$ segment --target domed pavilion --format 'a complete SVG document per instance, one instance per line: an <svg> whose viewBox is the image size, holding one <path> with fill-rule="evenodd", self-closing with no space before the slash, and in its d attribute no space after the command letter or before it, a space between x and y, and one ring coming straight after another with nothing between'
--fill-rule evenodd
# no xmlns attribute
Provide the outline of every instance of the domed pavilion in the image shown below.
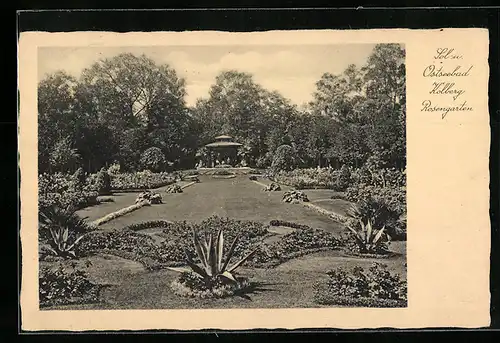
<svg viewBox="0 0 500 343"><path fill-rule="evenodd" d="M207 156L206 156L208 167L213 168L219 165L225 165L236 166L239 162L238 151L242 144L233 141L232 137L228 135L223 135L215 137L214 142L204 145L207 150Z"/></svg>

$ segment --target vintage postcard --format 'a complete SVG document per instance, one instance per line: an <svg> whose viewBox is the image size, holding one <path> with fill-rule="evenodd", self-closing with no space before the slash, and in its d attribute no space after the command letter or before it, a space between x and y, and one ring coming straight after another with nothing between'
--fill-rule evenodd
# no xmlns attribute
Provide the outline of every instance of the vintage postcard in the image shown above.
<svg viewBox="0 0 500 343"><path fill-rule="evenodd" d="M383 30L231 32L170 32L136 33L86 32L64 33L25 32L20 35L19 53L22 282L21 300L22 328L29 331L58 330L142 330L364 328L484 327L490 324L489 268L490 250L489 192L488 30L443 28L439 30Z"/></svg>

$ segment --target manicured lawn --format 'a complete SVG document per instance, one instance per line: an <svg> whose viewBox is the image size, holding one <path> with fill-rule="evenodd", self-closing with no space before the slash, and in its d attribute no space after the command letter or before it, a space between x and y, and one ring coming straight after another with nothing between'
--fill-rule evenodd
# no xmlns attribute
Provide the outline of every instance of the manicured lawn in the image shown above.
<svg viewBox="0 0 500 343"><path fill-rule="evenodd" d="M397 273L406 279L406 242L393 242L389 249L399 254L387 259L366 259L347 255L340 251L323 251L290 260L274 268L269 269L241 267L238 272L257 284L255 290L244 297L238 296L222 299L197 299L180 297L172 292L169 285L179 275L171 270L148 271L141 263L102 253L76 262L88 273L91 280L107 286L101 291L101 302L97 304L57 306L49 309L167 309L196 308L264 308L325 307L314 302L314 284L327 281L327 270L338 267L350 269L356 266L367 268L374 262L387 264L390 271ZM302 224L336 233L343 230L342 226L328 217L302 205L281 202L282 195L289 187L277 192L264 192L262 185L252 181L246 175L230 179L215 179L209 176L200 176L201 182L185 188L183 193L167 194L164 187L154 191L161 193L164 203L145 207L102 225L99 229L122 228L131 224L154 220L187 221L202 221L213 215L235 219L257 221L268 224L270 220L276 219ZM134 203L138 193L119 193L114 195L115 202L102 204L82 210L78 213L93 220ZM311 202L328 210L343 214L348 202L329 199L335 192L328 190L304 190ZM274 240L294 230L286 227L269 227L276 235L267 239ZM152 236L159 245L165 238L161 235L162 229L149 229L140 231ZM90 268L83 267L88 259L91 263ZM53 264L42 261L40 266ZM259 178L259 182L270 183Z"/></svg>
<svg viewBox="0 0 500 343"><path fill-rule="evenodd" d="M201 183L185 188L183 193L173 194L164 193L166 187L155 190L162 194L164 204L148 206L102 225L102 229L111 228L121 228L131 224L150 220L193 221L201 221L212 215L218 215L222 217L229 217L234 219L259 221L267 224L270 220L277 219L295 222L330 231L337 232L341 230L340 224L318 213L299 204L289 204L281 202L282 192L264 192L261 185L249 180L247 176L241 176L231 179L215 179L209 176L200 176ZM96 219L116 210L133 204L137 195L133 193L124 193L116 195L115 203L102 204L80 211L81 215L86 216L90 219Z"/></svg>
<svg viewBox="0 0 500 343"><path fill-rule="evenodd" d="M154 272L148 272L138 263L107 255L90 257L93 266L90 270L90 276L94 281L110 285L101 292L102 304L72 305L50 308L79 309L171 309L194 308L282 308L303 307L312 308L325 306L314 303L313 298L313 287L315 282L325 282L327 278L326 271L336 267L342 267L350 269L356 266L367 268L375 261L387 264L391 272L399 273L402 277L406 277L406 272L403 266L403 259L399 257L384 260L364 259L342 256L341 252L333 251L317 253L292 260L272 269L253 269L241 268L241 274L246 276L258 284L254 292L245 297L234 297L222 299L201 299L186 298L175 295L170 288L170 283L177 277L177 273L166 270Z"/></svg>

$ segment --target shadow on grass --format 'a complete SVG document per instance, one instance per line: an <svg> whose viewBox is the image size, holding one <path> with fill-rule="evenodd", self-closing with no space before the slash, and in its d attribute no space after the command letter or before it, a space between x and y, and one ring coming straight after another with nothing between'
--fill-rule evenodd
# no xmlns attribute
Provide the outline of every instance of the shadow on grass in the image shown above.
<svg viewBox="0 0 500 343"><path fill-rule="evenodd" d="M265 286L273 286L277 285L277 283L255 282L251 282L249 286L244 289L238 291L234 293L234 296L242 298L249 301L252 301L252 298L249 296L265 292L276 292L277 290L272 288L268 288Z"/></svg>

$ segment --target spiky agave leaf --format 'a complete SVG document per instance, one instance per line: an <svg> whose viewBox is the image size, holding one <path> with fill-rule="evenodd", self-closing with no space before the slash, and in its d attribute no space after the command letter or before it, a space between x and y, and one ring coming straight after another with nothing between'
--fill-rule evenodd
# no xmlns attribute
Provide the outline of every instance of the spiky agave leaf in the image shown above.
<svg viewBox="0 0 500 343"><path fill-rule="evenodd" d="M380 241L381 238L385 231L385 225L383 228L378 231L373 240L373 243L376 244Z"/></svg>
<svg viewBox="0 0 500 343"><path fill-rule="evenodd" d="M199 266L191 259L187 253L188 252L185 252L186 258L186 262L193 272L199 275L203 278L205 278L209 276L211 276L211 274L209 274L209 270L204 269Z"/></svg>
<svg viewBox="0 0 500 343"><path fill-rule="evenodd" d="M223 272L222 266L223 252L223 245L224 243L223 230L221 229L220 228L217 240L217 265L218 271Z"/></svg>
<svg viewBox="0 0 500 343"><path fill-rule="evenodd" d="M372 240L372 225L370 220L368 220L365 228L366 230L366 242L371 242Z"/></svg>
<svg viewBox="0 0 500 343"><path fill-rule="evenodd" d="M69 232L68 227L64 227L66 228L63 230L62 240L63 242L67 242L69 236Z"/></svg>
<svg viewBox="0 0 500 343"><path fill-rule="evenodd" d="M208 263L207 258L206 249L204 245L206 243L201 240L200 239L195 229L193 229L193 238L195 250L201 262L202 266L206 269L208 268Z"/></svg>
<svg viewBox="0 0 500 343"><path fill-rule="evenodd" d="M225 271L234 253L239 237L239 232L234 239L231 245L225 260L224 264L221 269L221 271Z"/></svg>
<svg viewBox="0 0 500 343"><path fill-rule="evenodd" d="M72 243L74 244L72 244L66 249L71 250L78 244L78 243L82 238L83 240L84 235L83 235L79 237Z"/></svg>
<svg viewBox="0 0 500 343"><path fill-rule="evenodd" d="M216 247L218 242L214 241L212 233L209 236L209 257L208 261L210 266L210 276L214 276L218 274L217 265L217 260L218 260Z"/></svg>
<svg viewBox="0 0 500 343"><path fill-rule="evenodd" d="M240 266L256 253L257 249L255 249L252 251L240 260L227 270L227 271L231 273L232 272Z"/></svg>
<svg viewBox="0 0 500 343"><path fill-rule="evenodd" d="M220 274L222 276L234 282L237 282L236 278L228 271L224 271L224 272Z"/></svg>
<svg viewBox="0 0 500 343"><path fill-rule="evenodd" d="M353 228L349 226L346 226L346 228L352 232L358 244L362 245L364 242L363 238L358 231Z"/></svg>
<svg viewBox="0 0 500 343"><path fill-rule="evenodd" d="M183 267L166 267L166 269L174 271L180 273L191 273L192 271L192 269ZM200 277L201 277L201 275L197 273L194 274Z"/></svg>

